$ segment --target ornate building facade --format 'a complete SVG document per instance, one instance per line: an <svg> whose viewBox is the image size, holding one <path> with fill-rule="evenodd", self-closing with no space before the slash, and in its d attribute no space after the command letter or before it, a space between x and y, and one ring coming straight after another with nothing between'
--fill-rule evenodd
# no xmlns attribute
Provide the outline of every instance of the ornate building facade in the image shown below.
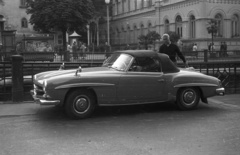
<svg viewBox="0 0 240 155"><path fill-rule="evenodd" d="M207 25L210 19L216 19L218 28L216 35L214 37L214 43L218 49L220 45L220 42L224 41L229 45L229 49L239 49L240 45L240 0L112 0L112 14L110 22L110 38L112 46L131 44L138 44L138 36L142 34L146 34L150 31L156 31L161 35L169 31L176 32L180 37L184 45L188 46L192 46L193 43L197 43L200 51L206 49L208 45L211 41L211 34L208 33L207 29ZM107 34L107 25L102 24L100 27L100 40L106 40Z"/></svg>
<svg viewBox="0 0 240 155"><path fill-rule="evenodd" d="M18 38L22 36L24 34L26 35L35 33L37 32L33 31L33 28L31 24L29 24L30 15L27 14L25 4L26 4L26 0L3 0L3 1L0 5L0 20L2 21L1 23L4 30L15 30L16 32L16 37Z"/></svg>
<svg viewBox="0 0 240 155"><path fill-rule="evenodd" d="M8 52L10 51L6 49L12 48L24 40L26 40L27 41L23 44L26 44L31 41L32 42L39 42L39 40L43 42L48 42L50 43L52 47L58 44L62 44L62 35L60 34L41 34L33 30L33 26L29 22L31 15L27 14L26 11L26 0L1 0L0 3L0 43L3 42L3 45L5 41L5 46L9 45L6 45L8 40L10 40L4 37L4 32L13 31L15 36L14 39L13 47L5 47L5 50L2 50Z"/></svg>

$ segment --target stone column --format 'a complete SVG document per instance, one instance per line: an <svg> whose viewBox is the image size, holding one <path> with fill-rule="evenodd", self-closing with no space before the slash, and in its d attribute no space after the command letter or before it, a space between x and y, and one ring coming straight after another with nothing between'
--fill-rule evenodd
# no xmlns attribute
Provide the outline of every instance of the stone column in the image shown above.
<svg viewBox="0 0 240 155"><path fill-rule="evenodd" d="M19 55L13 55L12 58L12 101L15 102L19 102L23 101L23 91L24 93L23 84L23 67L22 65L23 57Z"/></svg>

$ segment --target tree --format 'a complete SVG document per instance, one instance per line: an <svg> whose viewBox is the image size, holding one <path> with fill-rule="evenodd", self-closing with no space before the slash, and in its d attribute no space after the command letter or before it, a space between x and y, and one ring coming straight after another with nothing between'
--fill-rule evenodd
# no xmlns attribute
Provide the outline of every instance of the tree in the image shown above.
<svg viewBox="0 0 240 155"><path fill-rule="evenodd" d="M217 21L214 19L210 19L207 24L207 30L210 35L211 33L212 42L212 46L213 44L213 40L214 36L218 31ZM212 48L209 49L214 50Z"/></svg>
<svg viewBox="0 0 240 155"><path fill-rule="evenodd" d="M180 37L176 32L170 31L166 33L170 36L170 40L171 42L176 44L180 38Z"/></svg>
<svg viewBox="0 0 240 155"><path fill-rule="evenodd" d="M4 5L4 1L2 0L0 0L0 5Z"/></svg>
<svg viewBox="0 0 240 155"><path fill-rule="evenodd" d="M34 30L45 33L57 30L57 31L61 31L63 35L63 51L66 51L66 32L76 30L74 31L79 31L83 29L86 29L86 26L89 20L93 17L94 13L94 7L91 0L27 0L27 14L31 14L30 23L34 25L33 26Z"/></svg>
<svg viewBox="0 0 240 155"><path fill-rule="evenodd" d="M140 44L144 45L145 49L148 49L148 45L150 44L154 44L155 41L161 38L160 34L159 34L155 31L151 31L146 35L141 35L138 37Z"/></svg>

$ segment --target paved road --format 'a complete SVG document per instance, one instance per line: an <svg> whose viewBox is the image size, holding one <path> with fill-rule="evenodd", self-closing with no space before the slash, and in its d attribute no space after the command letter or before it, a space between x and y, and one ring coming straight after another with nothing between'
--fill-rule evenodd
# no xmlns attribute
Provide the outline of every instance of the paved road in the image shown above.
<svg viewBox="0 0 240 155"><path fill-rule="evenodd" d="M0 155L97 155L192 155L238 155L240 152L240 103L239 105L240 94L236 95L227 95L223 97L215 97L209 99L209 105L201 104L197 110L191 111L180 111L176 110L175 105L164 103L159 105L145 106L135 106L116 108L99 108L91 118L83 120L70 120L63 114L61 109L50 106L46 107L37 105L32 103L10 104L0 104Z"/></svg>

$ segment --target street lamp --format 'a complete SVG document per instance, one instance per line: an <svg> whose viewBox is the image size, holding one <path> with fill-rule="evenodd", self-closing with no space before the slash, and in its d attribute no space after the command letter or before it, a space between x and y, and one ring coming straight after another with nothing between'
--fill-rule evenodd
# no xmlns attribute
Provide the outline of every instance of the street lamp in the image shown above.
<svg viewBox="0 0 240 155"><path fill-rule="evenodd" d="M86 25L87 29L87 33L88 43L88 47L90 44L90 29L89 31L90 25L88 24Z"/></svg>
<svg viewBox="0 0 240 155"><path fill-rule="evenodd" d="M109 6L110 0L105 0L105 2L107 5L107 36L108 46L110 46L110 38L109 25Z"/></svg>

